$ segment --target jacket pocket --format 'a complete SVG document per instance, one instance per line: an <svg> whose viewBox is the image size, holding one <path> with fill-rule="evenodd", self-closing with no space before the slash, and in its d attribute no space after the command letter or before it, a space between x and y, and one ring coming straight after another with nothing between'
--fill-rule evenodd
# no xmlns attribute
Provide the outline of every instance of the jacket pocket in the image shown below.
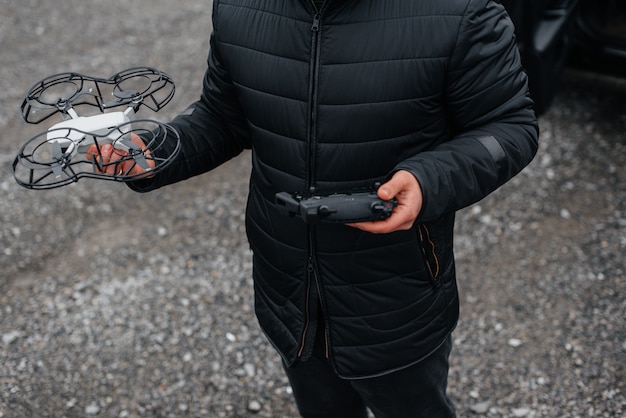
<svg viewBox="0 0 626 418"><path fill-rule="evenodd" d="M417 231L418 239L426 268L428 274L432 285L437 289L440 285L440 280L441 266L436 247L435 241L432 237L428 225L424 224L418 224Z"/></svg>

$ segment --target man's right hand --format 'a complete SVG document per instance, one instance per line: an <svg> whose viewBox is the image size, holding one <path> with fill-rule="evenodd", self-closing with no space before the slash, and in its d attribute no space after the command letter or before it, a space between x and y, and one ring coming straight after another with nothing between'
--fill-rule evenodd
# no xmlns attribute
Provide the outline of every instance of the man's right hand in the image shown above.
<svg viewBox="0 0 626 418"><path fill-rule="evenodd" d="M150 173L144 168L133 159L127 159L128 153L123 150L115 148L112 144L105 144L99 147L93 143L88 149L86 153L86 158L90 161L95 161L98 172L115 176L137 176L143 173ZM152 170L155 166L155 161L150 156L150 151L146 149L145 154L147 163ZM146 147L144 143L136 134L131 134L131 140L142 148Z"/></svg>

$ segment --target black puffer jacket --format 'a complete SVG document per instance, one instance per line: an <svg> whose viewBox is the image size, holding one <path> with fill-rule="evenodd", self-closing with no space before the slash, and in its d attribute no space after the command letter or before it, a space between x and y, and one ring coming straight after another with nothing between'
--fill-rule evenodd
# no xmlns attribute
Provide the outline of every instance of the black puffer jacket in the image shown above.
<svg viewBox="0 0 626 418"><path fill-rule="evenodd" d="M437 348L453 329L459 314L452 246L454 212L485 197L529 164L537 148L537 125L513 36L513 27L501 6L486 0L327 0L319 12L311 0L214 0L214 29L202 97L172 123L184 139L181 154L172 166L146 184L134 184L136 190L147 191L209 170L251 147L253 164L247 213L247 232L254 254L255 308L262 328L288 364L309 357L319 319L323 314L328 357L340 376L352 378L380 375L415 363ZM400 169L414 173L424 192L424 207L413 230L377 236L341 225L306 226L298 219L284 216L273 201L278 191L331 193L372 185Z"/></svg>

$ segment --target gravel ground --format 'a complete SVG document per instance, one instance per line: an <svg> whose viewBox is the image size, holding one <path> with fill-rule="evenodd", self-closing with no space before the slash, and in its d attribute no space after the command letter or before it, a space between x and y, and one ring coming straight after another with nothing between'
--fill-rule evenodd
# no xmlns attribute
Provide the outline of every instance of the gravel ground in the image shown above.
<svg viewBox="0 0 626 418"><path fill-rule="evenodd" d="M19 187L12 178L10 164L21 143L46 127L25 125L19 118L19 105L29 87L44 76L71 70L103 77L136 65L151 65L169 73L176 80L177 96L160 114L143 116L167 120L198 95L210 30L210 1L132 0L99 1L61 0L53 2L0 0L0 33L2 61L0 83L0 331L0 417L296 417L289 387L277 358L258 329L252 310L251 261L242 225L250 157L246 154L211 173L146 195L134 194L122 185L87 180L53 191L30 191ZM569 71L552 109L541 120L541 150L531 166L492 196L459 213L456 242L463 317L455 334L449 389L462 417L623 417L626 413L626 264L624 255L626 248L626 83Z"/></svg>

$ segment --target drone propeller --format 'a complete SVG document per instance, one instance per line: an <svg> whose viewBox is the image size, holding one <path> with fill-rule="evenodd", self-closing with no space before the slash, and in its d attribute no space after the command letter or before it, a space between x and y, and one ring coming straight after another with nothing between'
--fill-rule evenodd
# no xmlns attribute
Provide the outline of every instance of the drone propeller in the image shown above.
<svg viewBox="0 0 626 418"><path fill-rule="evenodd" d="M63 172L64 158L64 154L58 141L51 141L52 150L54 162L51 165L51 169L53 173L57 179L61 178L62 170Z"/></svg>
<svg viewBox="0 0 626 418"><path fill-rule="evenodd" d="M137 91L126 91L120 92L115 94L115 99L105 103L102 105L105 109L133 103L138 106L143 100L143 96Z"/></svg>
<svg viewBox="0 0 626 418"><path fill-rule="evenodd" d="M128 153L137 163L140 167L147 171L152 169L148 163L144 154L144 150L137 144L131 140L129 135L125 135L122 139L118 141L121 144L128 149Z"/></svg>

